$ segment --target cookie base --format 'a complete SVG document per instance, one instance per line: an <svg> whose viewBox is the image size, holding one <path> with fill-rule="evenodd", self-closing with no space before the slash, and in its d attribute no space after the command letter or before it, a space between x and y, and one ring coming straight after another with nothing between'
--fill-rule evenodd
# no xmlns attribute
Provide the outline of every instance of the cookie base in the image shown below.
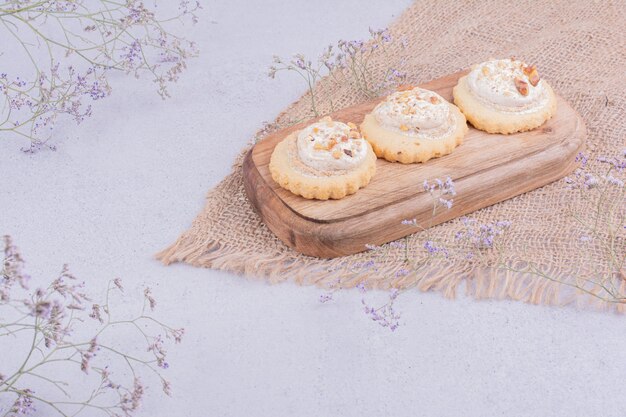
<svg viewBox="0 0 626 417"><path fill-rule="evenodd" d="M462 143L468 128L465 117L454 105L449 104L451 112L455 114L456 125L452 133L444 138L431 140L412 137L388 130L380 125L373 114L367 114L360 128L364 138L371 144L376 155L391 162L398 162L406 164L415 163L421 163L451 153L456 147Z"/></svg>
<svg viewBox="0 0 626 417"><path fill-rule="evenodd" d="M491 133L509 134L532 130L542 125L556 113L556 98L552 89L544 80L543 82L549 96L548 102L546 106L534 112L526 114L516 114L503 112L489 107L478 100L470 91L466 80L466 76L462 76L459 80L458 84L453 88L454 103L458 106L465 115L467 119L475 128Z"/></svg>
<svg viewBox="0 0 626 417"><path fill-rule="evenodd" d="M326 175L314 176L306 174L295 168L290 161L289 148L289 141L296 140L295 132L276 145L270 159L269 168L273 180L283 188L288 190L294 194L299 195L307 199L316 199L320 200L339 199L355 192L369 183L376 170L376 157L370 145L365 141L368 150L365 162L355 169L336 175Z"/></svg>

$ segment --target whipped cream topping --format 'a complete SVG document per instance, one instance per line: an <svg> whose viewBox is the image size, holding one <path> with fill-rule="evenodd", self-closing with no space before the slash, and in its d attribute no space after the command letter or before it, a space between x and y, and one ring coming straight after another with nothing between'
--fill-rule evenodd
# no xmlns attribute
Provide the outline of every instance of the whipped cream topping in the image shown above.
<svg viewBox="0 0 626 417"><path fill-rule="evenodd" d="M354 125L350 126L341 122L333 121L329 118L325 118L312 124L300 131L297 137L297 147L299 159L306 165L320 171L348 170L357 166L365 160L367 153L367 146Z"/></svg>
<svg viewBox="0 0 626 417"><path fill-rule="evenodd" d="M447 133L454 125L448 103L439 95L431 91L416 87L410 90L396 92L390 95L374 109L373 113L378 123L387 129L395 131L405 135L434 139Z"/></svg>
<svg viewBox="0 0 626 417"><path fill-rule="evenodd" d="M531 112L541 107L548 99L548 95L544 86L544 81L539 79L535 70L538 82L534 86L530 72L531 68L521 61L512 59L501 59L488 61L474 66L468 76L467 81L470 92L480 99L483 103L500 110L512 112Z"/></svg>

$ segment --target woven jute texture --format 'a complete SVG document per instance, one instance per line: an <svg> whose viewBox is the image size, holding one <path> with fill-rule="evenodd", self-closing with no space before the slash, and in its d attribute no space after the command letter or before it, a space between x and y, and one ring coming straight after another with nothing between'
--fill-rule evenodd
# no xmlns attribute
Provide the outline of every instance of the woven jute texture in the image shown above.
<svg viewBox="0 0 626 417"><path fill-rule="evenodd" d="M626 253L624 218L626 203L623 188L617 186L606 187L599 212L597 199L589 198L597 189L586 191L568 188L563 180L468 215L479 224L510 220L511 226L497 241L497 249L481 250L480 256L469 260L456 257L428 256L424 248L425 238L445 247L458 247L454 234L463 228L460 220L451 221L377 250L331 260L316 259L293 252L274 236L255 213L244 192L241 165L245 149L234 164L232 173L208 193L206 205L188 230L174 244L156 256L166 264L177 262L235 272L276 282L291 280L304 284L351 287L359 283L378 288L410 288L439 291L452 298L462 282L467 293L478 298L510 298L535 303L555 304L582 303L614 311L626 310L626 280L624 276L624 257ZM408 74L407 83L418 84L461 70L487 59L514 56L537 65L541 74L579 113L586 123L588 134L585 151L589 158L588 169L604 173L609 165L596 160L600 156L621 157L626 146L626 4L622 1L537 1L518 0L507 2L452 2L432 1L415 3L389 28L395 42L372 58L373 76L381 81L389 67L400 68ZM349 83L338 85L327 77L315 86L320 114L356 103L366 98ZM310 116L310 97L306 94L277 118L279 127ZM418 259L407 265L406 258Z"/></svg>

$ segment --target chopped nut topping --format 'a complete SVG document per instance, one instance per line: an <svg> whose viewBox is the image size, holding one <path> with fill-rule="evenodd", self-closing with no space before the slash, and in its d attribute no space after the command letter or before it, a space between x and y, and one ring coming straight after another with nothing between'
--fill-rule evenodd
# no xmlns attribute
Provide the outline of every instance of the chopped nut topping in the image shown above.
<svg viewBox="0 0 626 417"><path fill-rule="evenodd" d="M441 101L435 96L431 96L430 95L429 100L432 104L437 104Z"/></svg>
<svg viewBox="0 0 626 417"><path fill-rule="evenodd" d="M535 69L534 73L529 76L529 81L533 87L537 86L538 82L539 84L540 79L536 70Z"/></svg>
<svg viewBox="0 0 626 417"><path fill-rule="evenodd" d="M325 146L319 143L315 143L314 145L314 149L317 150L325 150L326 148Z"/></svg>
<svg viewBox="0 0 626 417"><path fill-rule="evenodd" d="M529 65L523 67L523 71L524 73L528 78L531 84L531 85L536 86L540 79L535 65Z"/></svg>
<svg viewBox="0 0 626 417"><path fill-rule="evenodd" d="M314 133L318 133L319 131L320 130L316 127L315 127L312 129Z"/></svg>
<svg viewBox="0 0 626 417"><path fill-rule="evenodd" d="M353 155L352 151L349 149L344 149L343 152L350 157L354 156Z"/></svg>
<svg viewBox="0 0 626 417"><path fill-rule="evenodd" d="M346 142L348 141L348 137L344 135L342 136L340 137L342 138L340 138L342 142Z"/></svg>
<svg viewBox="0 0 626 417"><path fill-rule="evenodd" d="M337 149L338 150L333 151L332 156L334 157L332 158L339 159L341 156L341 151Z"/></svg>
<svg viewBox="0 0 626 417"><path fill-rule="evenodd" d="M527 96L529 92L528 83L518 77L517 76L514 80L515 85L519 93L524 96Z"/></svg>
<svg viewBox="0 0 626 417"><path fill-rule="evenodd" d="M523 73L528 76L535 68L535 66L533 65L526 65L522 67Z"/></svg>
<svg viewBox="0 0 626 417"><path fill-rule="evenodd" d="M530 83L533 87L537 85L540 80L537 69L534 65L530 65L532 66L525 66L523 69L524 74L528 77Z"/></svg>
<svg viewBox="0 0 626 417"><path fill-rule="evenodd" d="M404 131L408 131L409 129L406 125L402 124L399 126L400 130Z"/></svg>
<svg viewBox="0 0 626 417"><path fill-rule="evenodd" d="M397 91L404 91L411 90L415 87L411 85L401 85L397 87Z"/></svg>
<svg viewBox="0 0 626 417"><path fill-rule="evenodd" d="M331 149L338 143L336 139L332 138L329 142L327 146L327 149Z"/></svg>
<svg viewBox="0 0 626 417"><path fill-rule="evenodd" d="M357 139L360 138L360 135L358 131L354 130L349 132L349 137L353 139Z"/></svg>
<svg viewBox="0 0 626 417"><path fill-rule="evenodd" d="M409 108L405 108L402 110L402 114L406 115L410 114L410 110Z"/></svg>

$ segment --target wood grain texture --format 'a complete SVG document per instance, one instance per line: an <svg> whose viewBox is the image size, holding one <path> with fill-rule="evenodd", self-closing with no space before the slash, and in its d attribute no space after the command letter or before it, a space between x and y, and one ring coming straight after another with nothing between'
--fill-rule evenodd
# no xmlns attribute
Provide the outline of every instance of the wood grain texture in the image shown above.
<svg viewBox="0 0 626 417"><path fill-rule="evenodd" d="M249 199L267 226L287 245L304 254L329 258L365 251L365 244L382 244L410 234L414 229L401 224L402 220L415 218L421 226L430 227L540 187L563 177L576 168L575 156L583 148L586 131L583 121L565 100L557 96L558 106L556 115L544 125L533 131L509 135L489 134L471 127L462 145L449 155L420 164L405 165L377 159L377 172L369 185L352 195L339 200L307 200L279 187L272 179L268 167L270 157L275 145L292 132L308 125L311 121L304 122L274 133L255 145L246 156L243 167L245 189ZM433 219L431 197L423 190L422 181L449 176L455 181L457 193L452 210L439 210ZM384 98L379 98L334 112L331 118L344 122L351 121L358 124ZM452 88L463 73L456 73L420 86L435 91L448 100L452 101Z"/></svg>

